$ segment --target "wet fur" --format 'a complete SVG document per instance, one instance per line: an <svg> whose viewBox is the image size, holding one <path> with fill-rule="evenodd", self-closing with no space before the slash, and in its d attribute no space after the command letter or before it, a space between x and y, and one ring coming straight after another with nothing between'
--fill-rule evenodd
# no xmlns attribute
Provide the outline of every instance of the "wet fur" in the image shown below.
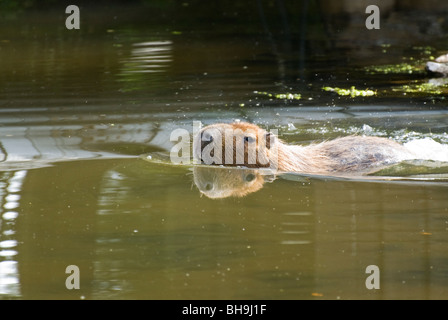
<svg viewBox="0 0 448 320"><path fill-rule="evenodd" d="M260 153L263 159L270 159L278 170L284 172L319 173L339 173L368 172L377 170L382 167L396 163L413 157L402 145L389 139L377 137L355 136L349 136L306 146L289 145L285 143L277 137L268 134L265 141L260 141L257 138L257 151L261 150L265 151ZM202 129L202 131L208 128L214 128L223 133L223 138L222 147L224 156L225 150L224 133L226 129L238 129L245 134L253 134L259 137L266 136L267 131L253 124L244 123L222 124L215 124ZM258 163L252 164L248 163L247 149L244 149L246 153L244 157L245 165L252 168L264 167ZM226 157L233 157L234 163L236 163L236 147L234 142L232 155L227 154ZM265 143L267 147L260 149L260 143ZM277 151L278 158L272 155Z"/></svg>
<svg viewBox="0 0 448 320"><path fill-rule="evenodd" d="M410 156L408 151L401 145L389 139L375 137L355 136L348 136L333 140L307 146L294 146L283 144L279 149L279 158L285 160L279 161L278 168L281 171L290 171L320 173L333 172L363 172L389 165L399 162Z"/></svg>

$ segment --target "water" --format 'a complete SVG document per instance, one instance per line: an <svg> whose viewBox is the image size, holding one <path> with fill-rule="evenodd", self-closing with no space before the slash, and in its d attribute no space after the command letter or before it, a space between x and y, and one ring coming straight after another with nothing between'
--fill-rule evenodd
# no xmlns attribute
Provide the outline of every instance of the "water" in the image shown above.
<svg viewBox="0 0 448 320"><path fill-rule="evenodd" d="M166 160L173 144L169 134L178 127L192 131L193 121L201 121L203 125L240 119L278 130L287 143L304 144L356 133L387 137L429 153L435 149L446 150L448 121L444 92L405 92L404 86L420 85L431 81L423 72L383 74L366 72L366 66L393 64L427 58L442 52L445 38L433 29L415 34L415 44L403 43L403 35L386 32L391 23L402 23L404 31L414 32L406 13L397 13L398 21L386 20L383 31L371 39L353 36L363 30L354 24L338 33L322 33L322 21L329 13L311 4L309 21L297 24L303 5L287 6L288 25L279 7L228 4L211 12L194 2L184 5L169 3L164 7L160 4L96 7L81 7L81 30L65 30L64 6L24 14L3 21L0 36L0 204L0 299L404 299L446 299L448 295L448 268L446 252L448 236L448 170L444 158L430 157L434 161L406 163L375 176L346 178L292 174L273 176L260 171L170 164ZM350 98L322 90L322 86L376 90L377 96ZM381 272L381 289L369 291L365 285L367 266L376 264ZM78 265L80 272L80 290L68 290L65 285L68 265ZM278 98L275 94L301 94L301 100ZM299 41L302 33L307 35L307 41ZM345 42L348 36L358 41Z"/></svg>

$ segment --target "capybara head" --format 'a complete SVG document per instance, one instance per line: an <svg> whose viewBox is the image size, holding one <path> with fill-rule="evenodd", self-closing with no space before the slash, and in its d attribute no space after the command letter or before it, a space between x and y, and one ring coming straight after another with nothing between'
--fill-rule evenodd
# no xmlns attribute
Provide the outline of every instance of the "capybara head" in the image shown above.
<svg viewBox="0 0 448 320"><path fill-rule="evenodd" d="M270 167L277 162L272 159L276 155L273 151L276 140L275 135L251 123L238 122L230 124L220 123L207 126L200 131L195 138L194 151L195 158L205 164L231 166L244 166L250 168L263 168Z"/></svg>

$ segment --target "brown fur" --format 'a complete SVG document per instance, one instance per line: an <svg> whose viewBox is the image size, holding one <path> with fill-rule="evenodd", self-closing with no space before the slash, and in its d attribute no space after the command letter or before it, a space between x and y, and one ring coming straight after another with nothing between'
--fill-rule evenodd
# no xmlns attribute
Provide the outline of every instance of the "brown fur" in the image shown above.
<svg viewBox="0 0 448 320"><path fill-rule="evenodd" d="M236 140L240 139L239 135L251 135L256 136L256 147L258 155L261 160L251 164L248 162L247 141L244 148L238 150L244 150L244 166L255 168L265 167L268 159L278 171L286 172L321 173L367 172L410 158L410 154L402 145L389 139L376 137L356 136L348 136L325 142L304 146L288 145L273 135L268 133L263 129L253 124L247 123L240 123L224 124L220 123L203 128L201 132L211 129L222 134L222 144L224 159L232 156L225 152L225 130L236 129L240 130L237 135L238 139L233 138L233 162L227 164L223 162L217 164L235 165L238 152L235 144ZM195 150L197 156L207 143L213 146L217 145L215 141L200 144L200 150ZM195 137L200 141L202 137Z"/></svg>

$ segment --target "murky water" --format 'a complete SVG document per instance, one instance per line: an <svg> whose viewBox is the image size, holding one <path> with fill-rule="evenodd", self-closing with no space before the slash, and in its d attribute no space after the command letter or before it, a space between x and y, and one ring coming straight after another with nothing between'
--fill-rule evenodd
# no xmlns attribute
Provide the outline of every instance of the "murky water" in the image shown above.
<svg viewBox="0 0 448 320"><path fill-rule="evenodd" d="M443 84L437 88L443 92L412 92L403 88L432 81L422 72L384 74L367 72L365 67L413 61L442 53L445 38L431 29L427 38L417 32L414 44L404 43L402 35L383 31L361 45L353 35L366 29L353 25L339 31L339 39L321 31L321 25L310 17L306 25L290 19L289 30L284 17L268 15L269 10L280 9L266 4L252 8L235 5L205 14L196 4L169 4L166 8L136 5L125 7L81 8L82 19L81 30L65 30L65 8L26 13L2 22L0 49L0 299L422 299L448 299L448 170L445 162L412 163L376 177L339 178L289 174L273 177L260 171L175 165L155 159L165 159L174 143L169 136L176 127L191 131L194 120L205 124L240 119L278 130L284 141L303 144L351 134L364 134L389 137L403 143L428 138L447 145L448 117ZM346 97L322 90L322 86L376 90L374 97ZM367 267L375 264L380 270L380 289L366 289ZM66 284L68 265L76 265L80 272L80 289L68 290ZM397 13L397 21L409 27L409 16ZM301 16L300 6L286 9L289 16ZM301 94L301 99L286 99L278 94ZM157 13L148 23L148 13ZM308 8L316 14L317 6Z"/></svg>

